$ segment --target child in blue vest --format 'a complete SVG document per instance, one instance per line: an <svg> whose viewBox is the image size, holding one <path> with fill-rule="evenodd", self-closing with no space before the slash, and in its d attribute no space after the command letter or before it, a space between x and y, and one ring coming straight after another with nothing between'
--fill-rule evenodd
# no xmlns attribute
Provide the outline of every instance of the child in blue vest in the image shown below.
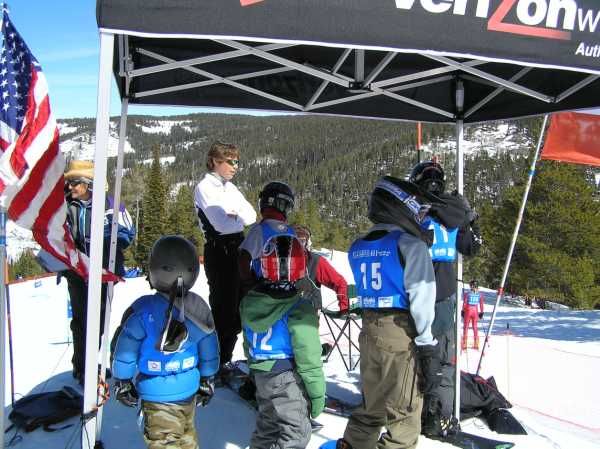
<svg viewBox="0 0 600 449"><path fill-rule="evenodd" d="M135 407L140 397L144 421L144 439L149 449L170 448L193 449L198 447L194 421L196 405L207 405L214 392L214 376L219 366L218 342L211 312L202 298L189 291L196 280L199 272L199 259L192 243L180 236L167 236L157 240L152 249L149 264L149 283L158 293L139 297L125 313L120 327L115 335L112 369L115 380L115 398L125 405Z"/></svg>
<svg viewBox="0 0 600 449"><path fill-rule="evenodd" d="M366 234L353 242L347 254L355 281L359 306L362 310L362 328L359 340L361 357L360 368L363 401L351 414L343 438L337 441L337 449L416 448L421 426L421 411L423 396L437 387L440 375L437 342L432 334L436 293L434 271L428 250L429 236L421 227L435 197L421 190L415 185L387 175L378 181L369 199L368 219L374 224Z"/></svg>
<svg viewBox="0 0 600 449"><path fill-rule="evenodd" d="M251 226L244 240L239 247L239 266L243 297L261 278L260 259L264 244L271 236L284 234L295 235L293 228L287 224L288 215L294 208L295 195L290 186L282 182L274 181L265 185L259 195L259 207L262 220Z"/></svg>
<svg viewBox="0 0 600 449"><path fill-rule="evenodd" d="M258 413L255 430L250 443L250 449L301 449L307 446L311 433L310 417L317 417L324 408L325 382L322 367L317 315L310 301L301 297L295 286L295 282L306 275L305 255L301 244L296 237L285 234L271 237L266 243L260 259L261 265L261 280L243 299L240 308L244 338L244 347L256 386L256 398L258 405Z"/></svg>

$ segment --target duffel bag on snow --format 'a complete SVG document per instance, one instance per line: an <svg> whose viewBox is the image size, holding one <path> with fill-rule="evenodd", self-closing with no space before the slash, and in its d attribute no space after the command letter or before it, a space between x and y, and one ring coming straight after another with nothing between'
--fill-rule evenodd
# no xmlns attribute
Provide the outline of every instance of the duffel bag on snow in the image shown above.
<svg viewBox="0 0 600 449"><path fill-rule="evenodd" d="M71 387L65 386L62 390L33 394L29 395L18 400L15 404L9 416L10 421L16 426L30 432L41 426L46 431L50 431L61 430L56 428L51 428L50 426L61 422L71 417L82 414L83 405L83 396Z"/></svg>

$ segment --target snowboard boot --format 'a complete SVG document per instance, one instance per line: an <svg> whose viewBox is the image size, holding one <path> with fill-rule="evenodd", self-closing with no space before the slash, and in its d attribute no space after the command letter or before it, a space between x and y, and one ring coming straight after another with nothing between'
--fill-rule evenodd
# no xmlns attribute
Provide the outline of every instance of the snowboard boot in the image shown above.
<svg viewBox="0 0 600 449"><path fill-rule="evenodd" d="M231 374L234 368L231 362L227 362L220 365L219 369L215 377L215 387L221 387L225 386L228 382Z"/></svg>
<svg viewBox="0 0 600 449"><path fill-rule="evenodd" d="M256 401L256 386L252 380L248 376L244 382L239 388L238 393L241 398L247 401Z"/></svg>
<svg viewBox="0 0 600 449"><path fill-rule="evenodd" d="M340 438L339 440L338 438L336 445L336 449L353 449L349 442L344 439L345 438Z"/></svg>
<svg viewBox="0 0 600 449"><path fill-rule="evenodd" d="M84 380L85 374L83 370L80 370L76 368L73 368L72 375L79 385L83 387L84 385Z"/></svg>
<svg viewBox="0 0 600 449"><path fill-rule="evenodd" d="M457 419L451 416L447 417L442 416L440 419L440 432L439 436L443 437L447 437L449 435L454 435L460 431L460 427L459 423Z"/></svg>
<svg viewBox="0 0 600 449"><path fill-rule="evenodd" d="M441 404L437 396L430 394L426 394L424 397L423 409L421 417L421 434L429 437L441 435Z"/></svg>
<svg viewBox="0 0 600 449"><path fill-rule="evenodd" d="M422 434L428 437L437 437L441 435L442 431L441 420L439 415L428 414L425 418L422 423L421 430L421 434Z"/></svg>

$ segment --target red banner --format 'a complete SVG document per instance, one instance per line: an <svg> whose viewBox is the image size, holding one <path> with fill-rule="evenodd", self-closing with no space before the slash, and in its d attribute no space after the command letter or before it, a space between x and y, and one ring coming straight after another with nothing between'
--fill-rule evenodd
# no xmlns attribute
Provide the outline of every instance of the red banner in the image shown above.
<svg viewBox="0 0 600 449"><path fill-rule="evenodd" d="M553 114L551 120L541 158L573 163L588 165L600 166L600 115L569 112Z"/></svg>

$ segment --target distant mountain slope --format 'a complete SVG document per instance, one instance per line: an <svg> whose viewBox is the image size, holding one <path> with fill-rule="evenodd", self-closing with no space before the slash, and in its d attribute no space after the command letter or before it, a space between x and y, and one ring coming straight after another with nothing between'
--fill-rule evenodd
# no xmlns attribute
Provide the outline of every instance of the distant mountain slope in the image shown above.
<svg viewBox="0 0 600 449"><path fill-rule="evenodd" d="M347 206L358 202L363 205L369 190L378 176L388 174L404 177L416 161L415 142L416 125L408 123L328 117L288 116L255 117L251 116L212 114L193 114L166 118L129 116L125 161L125 169L132 169L149 160L153 145L159 144L169 183L196 183L205 171L205 156L212 141L219 140L237 143L242 149L242 169L237 178L237 185L254 194L269 180L280 179L290 183L296 190L300 200L313 200L320 206L323 217L335 217L353 226L365 222L363 209ZM466 128L464 149L467 156L465 184L470 201L494 200L523 168L522 156L528 155L533 139L529 127L536 120L514 122L501 122ZM61 120L61 150L70 157L91 158L93 153L94 131L95 122L91 119ZM455 146L454 127L445 125L424 124L422 158L440 157L452 181ZM111 123L111 137L109 155L115 155L118 133L114 118ZM127 201L133 200L126 189L123 194ZM479 189L474 184L493 187Z"/></svg>

